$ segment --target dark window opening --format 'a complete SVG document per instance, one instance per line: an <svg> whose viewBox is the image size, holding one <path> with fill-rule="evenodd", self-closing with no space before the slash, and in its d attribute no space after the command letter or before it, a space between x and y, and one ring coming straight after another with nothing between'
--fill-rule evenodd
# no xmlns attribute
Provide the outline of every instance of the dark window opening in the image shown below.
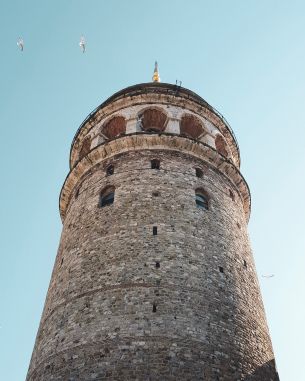
<svg viewBox="0 0 305 381"><path fill-rule="evenodd" d="M157 226L153 226L153 235L157 235Z"/></svg>
<svg viewBox="0 0 305 381"><path fill-rule="evenodd" d="M203 175L203 171L201 169L197 168L196 169L195 167L196 177L201 178L202 178Z"/></svg>
<svg viewBox="0 0 305 381"><path fill-rule="evenodd" d="M151 169L155 169L159 170L160 168L160 161L156 159L152 159L154 160L151 160Z"/></svg>
<svg viewBox="0 0 305 381"><path fill-rule="evenodd" d="M153 305L153 309L152 311L154 314L157 310L155 302Z"/></svg>
<svg viewBox="0 0 305 381"><path fill-rule="evenodd" d="M240 230L241 226L237 221L237 226Z"/></svg>
<svg viewBox="0 0 305 381"><path fill-rule="evenodd" d="M247 263L245 259L243 262L245 268L247 268Z"/></svg>
<svg viewBox="0 0 305 381"><path fill-rule="evenodd" d="M152 194L154 197L158 197L160 194L160 193L156 191L157 192L153 192Z"/></svg>
<svg viewBox="0 0 305 381"><path fill-rule="evenodd" d="M102 197L100 206L102 207L108 205L112 204L114 201L114 192L112 192L107 195L103 197Z"/></svg>
<svg viewBox="0 0 305 381"><path fill-rule="evenodd" d="M61 262L61 266L62 266L64 259L62 257Z"/></svg>
<svg viewBox="0 0 305 381"><path fill-rule="evenodd" d="M219 267L219 271L220 273L224 273L224 268L220 266Z"/></svg>
<svg viewBox="0 0 305 381"><path fill-rule="evenodd" d="M156 262L156 268L160 268L160 262Z"/></svg>
<svg viewBox="0 0 305 381"><path fill-rule="evenodd" d="M75 193L75 199L77 199L79 195L80 189L78 188Z"/></svg>
<svg viewBox="0 0 305 381"><path fill-rule="evenodd" d="M205 194L201 191L196 191L195 196L196 204L198 208L202 208L203 209L208 210L208 208L209 204L207 195Z"/></svg>
<svg viewBox="0 0 305 381"><path fill-rule="evenodd" d="M114 167L113 165L109 165L108 167L107 165L106 171L106 175L108 176L113 175L114 171Z"/></svg>
<svg viewBox="0 0 305 381"><path fill-rule="evenodd" d="M114 187L108 187L101 193L100 198L99 206L102 207L113 204L114 201L115 189Z"/></svg>

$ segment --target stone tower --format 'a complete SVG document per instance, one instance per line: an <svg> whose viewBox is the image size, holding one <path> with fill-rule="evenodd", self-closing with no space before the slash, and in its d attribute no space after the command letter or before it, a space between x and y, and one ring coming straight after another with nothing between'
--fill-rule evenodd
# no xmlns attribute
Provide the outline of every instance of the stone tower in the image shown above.
<svg viewBox="0 0 305 381"><path fill-rule="evenodd" d="M250 191L239 170L240 162L239 148L233 132L223 117L203 99L191 91L180 86L158 82L159 77L154 74L155 81L126 88L113 95L89 115L78 130L72 143L70 155L70 171L62 188L59 202L63 228L60 244L27 377L28 381L150 380L154 381L177 380L232 381L242 380L275 381L278 377L247 231L247 224L250 213Z"/></svg>

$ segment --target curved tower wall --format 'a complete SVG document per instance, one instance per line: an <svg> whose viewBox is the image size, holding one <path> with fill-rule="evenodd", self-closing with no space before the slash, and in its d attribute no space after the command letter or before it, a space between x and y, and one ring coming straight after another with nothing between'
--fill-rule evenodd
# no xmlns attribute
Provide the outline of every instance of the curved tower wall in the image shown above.
<svg viewBox="0 0 305 381"><path fill-rule="evenodd" d="M238 169L239 161L238 147L231 133L216 115L202 103L203 112L195 114L204 124L204 132L195 138L181 134L181 118L186 113L193 113L197 105L195 100L183 100L187 92L169 97L161 91L174 89L171 85L150 84L136 95L125 94L123 98L113 99L95 112L83 125L73 142L70 159L71 169L61 192L60 203L63 231L29 370L27 380L226 380L278 380L274 362L274 358L247 232L247 224L250 208L250 198L248 188ZM163 131L144 131L138 116L144 108L161 109L167 116ZM120 120L109 125L119 133L109 140L105 134L112 114L124 116L127 130L122 133ZM99 207L100 192L110 186L115 188L114 204ZM197 189L203 190L208 199L208 210L197 207L194 194ZM215 138L219 133L225 138L227 158L215 149ZM86 153L79 156L83 143L90 136ZM156 94L146 89L150 86L159 91L158 100L150 101ZM151 169L151 160L159 159L160 169ZM103 113L99 121L95 120L98 112ZM113 165L113 174L106 169ZM152 115L151 120L161 120Z"/></svg>

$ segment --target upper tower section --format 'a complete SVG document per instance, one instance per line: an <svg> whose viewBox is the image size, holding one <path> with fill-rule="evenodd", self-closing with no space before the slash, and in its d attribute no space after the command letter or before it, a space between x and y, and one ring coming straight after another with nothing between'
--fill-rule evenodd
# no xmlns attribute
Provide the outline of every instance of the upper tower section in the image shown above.
<svg viewBox="0 0 305 381"><path fill-rule="evenodd" d="M70 171L63 186L59 199L61 218L65 218L72 197L80 183L95 165L105 166L111 158L129 151L154 150L157 154L161 151L175 151L202 160L208 165L221 172L230 180L237 190L241 198L247 221L250 214L250 193L246 182L239 171L240 163L239 147L233 132L223 116L198 95L191 91L178 85L157 82L160 78L156 64L152 82L139 84L126 88L114 94L92 112L80 126L72 142L70 153Z"/></svg>
<svg viewBox="0 0 305 381"><path fill-rule="evenodd" d="M114 94L98 107L87 117L78 130L73 140L70 155L70 169L91 150L101 144L125 135L138 133L161 134L159 133L178 135L209 145L239 168L240 164L240 159L238 143L231 128L223 116L198 95L191 91L181 86L154 81L154 82L135 85L124 89ZM155 70L154 76L158 72Z"/></svg>

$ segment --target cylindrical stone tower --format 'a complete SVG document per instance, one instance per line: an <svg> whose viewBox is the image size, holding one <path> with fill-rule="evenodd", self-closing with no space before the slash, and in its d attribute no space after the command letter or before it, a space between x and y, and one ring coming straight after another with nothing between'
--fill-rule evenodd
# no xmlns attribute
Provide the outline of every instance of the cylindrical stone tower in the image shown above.
<svg viewBox="0 0 305 381"><path fill-rule="evenodd" d="M277 381L278 377L247 231L247 224L250 212L250 194L247 184L239 171L240 159L238 145L233 133L225 119L198 95L180 86L156 82L134 85L116 93L89 115L78 130L71 147L69 172L60 195L60 211L63 224L62 236L27 377L28 381L150 380Z"/></svg>

